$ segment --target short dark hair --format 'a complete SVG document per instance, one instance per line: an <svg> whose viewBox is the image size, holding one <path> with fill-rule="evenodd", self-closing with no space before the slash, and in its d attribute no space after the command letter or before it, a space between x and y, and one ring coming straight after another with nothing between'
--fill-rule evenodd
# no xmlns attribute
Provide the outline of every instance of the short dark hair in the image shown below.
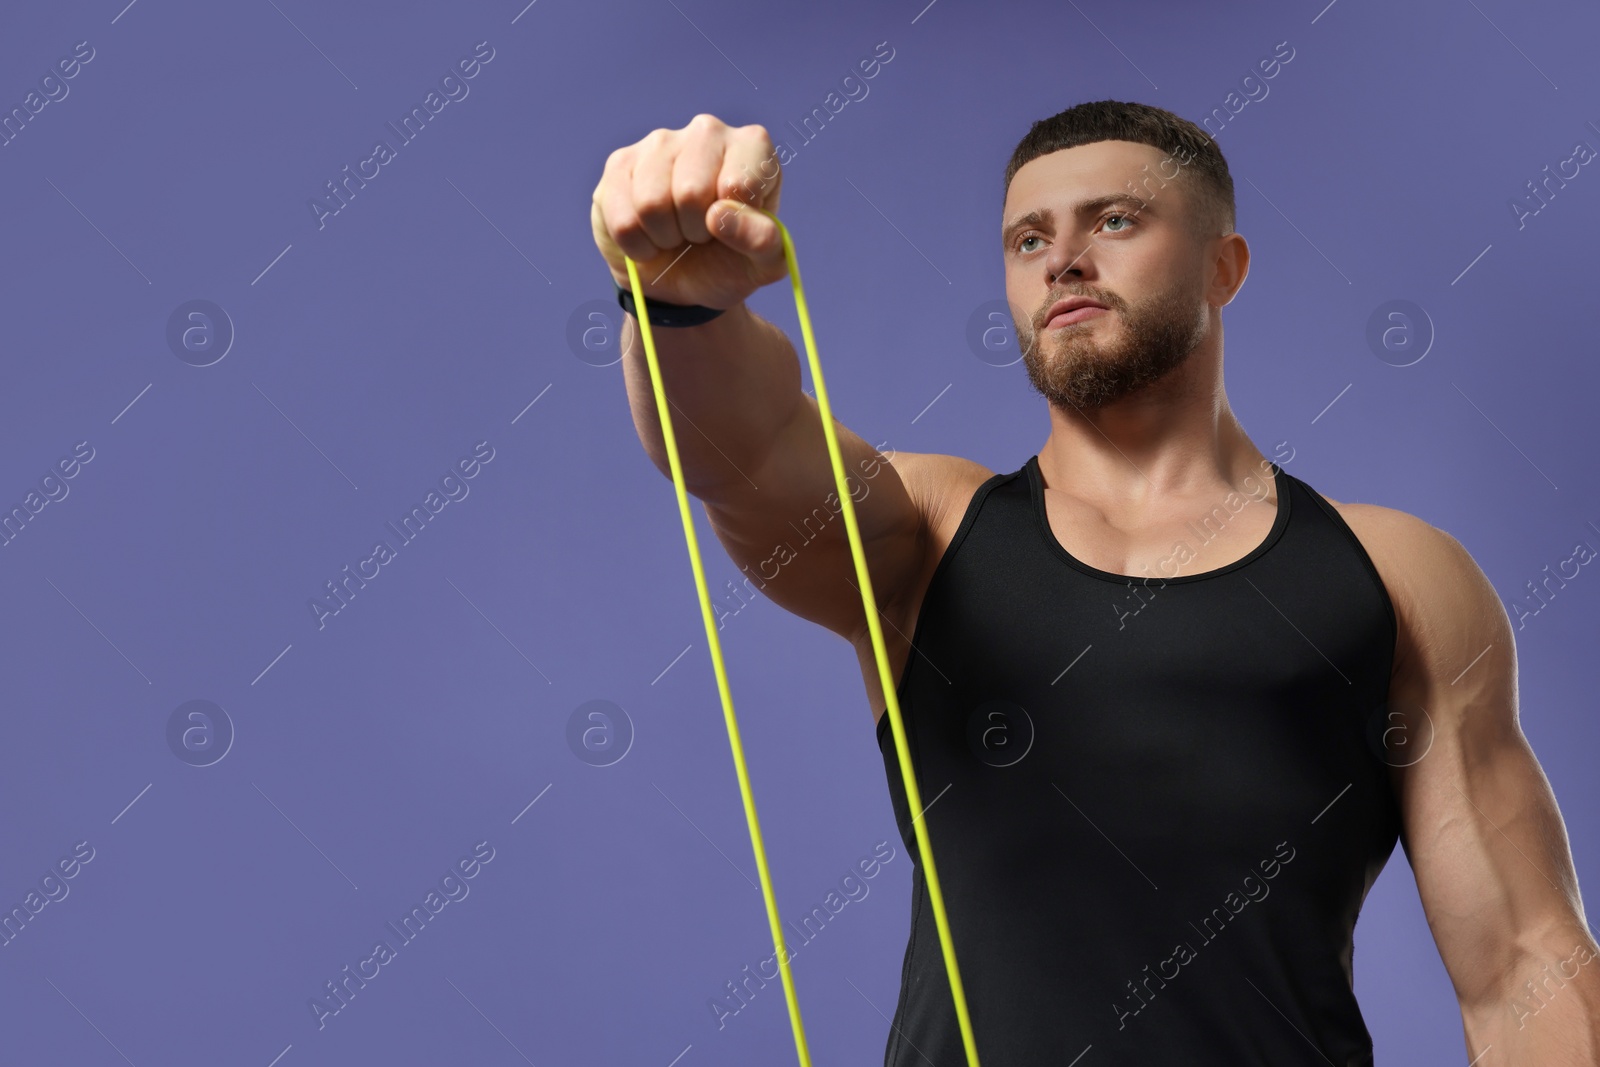
<svg viewBox="0 0 1600 1067"><path fill-rule="evenodd" d="M1005 171L1003 197L1008 191L1015 173L1025 164L1050 152L1106 140L1120 140L1150 145L1176 158L1191 175L1190 189L1199 212L1193 221L1197 235L1210 236L1233 231L1236 220L1234 186L1227 163L1212 137L1195 124L1167 110L1133 102L1104 100L1082 103L1034 123L1016 147Z"/></svg>

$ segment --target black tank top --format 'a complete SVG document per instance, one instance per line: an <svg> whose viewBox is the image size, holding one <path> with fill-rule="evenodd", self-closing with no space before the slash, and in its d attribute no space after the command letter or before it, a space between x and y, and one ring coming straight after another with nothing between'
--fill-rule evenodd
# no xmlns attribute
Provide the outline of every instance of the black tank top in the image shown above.
<svg viewBox="0 0 1600 1067"><path fill-rule="evenodd" d="M1048 526L1036 455L1016 472L992 476L977 490L925 593L904 675L897 689L982 1067L1369 1067L1372 1043L1353 993L1353 930L1360 907L1396 843L1401 821L1388 776L1397 750L1385 706L1397 630L1393 607L1373 564L1347 524L1319 493L1272 463L1279 505L1271 532L1249 555L1220 568L1164 579L1131 578L1093 568L1067 552ZM901 837L913 861L911 927L885 1060L887 1067L965 1067L966 1062L887 713L876 731ZM1238 493L1188 530L1196 550L1244 505Z"/></svg>

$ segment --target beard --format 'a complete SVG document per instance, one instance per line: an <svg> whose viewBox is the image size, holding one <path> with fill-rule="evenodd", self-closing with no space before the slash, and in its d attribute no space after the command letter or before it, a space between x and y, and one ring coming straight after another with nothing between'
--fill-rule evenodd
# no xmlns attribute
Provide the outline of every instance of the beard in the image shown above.
<svg viewBox="0 0 1600 1067"><path fill-rule="evenodd" d="M1052 294L1024 329L1012 313L1030 384L1053 406L1063 410L1103 408L1154 383L1182 365L1208 333L1206 307L1181 286L1154 295L1132 306L1110 293L1092 291L1079 287ZM1077 294L1103 303L1109 311L1092 319L1046 331L1040 320L1058 299ZM1095 341L1094 331L1107 329L1114 314L1121 322L1119 341L1109 345Z"/></svg>

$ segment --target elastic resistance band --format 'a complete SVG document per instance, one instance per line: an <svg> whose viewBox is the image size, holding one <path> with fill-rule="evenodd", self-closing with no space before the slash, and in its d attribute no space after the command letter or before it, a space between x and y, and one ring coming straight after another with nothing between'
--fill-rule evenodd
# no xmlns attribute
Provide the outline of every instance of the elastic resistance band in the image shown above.
<svg viewBox="0 0 1600 1067"><path fill-rule="evenodd" d="M908 744L858 526L821 369L792 241L786 227L773 213L757 207L776 224L781 235L824 432L852 554L910 810L917 812L913 825L969 1067L980 1067L943 899L921 801L910 760ZM770 878L710 598L704 576L694 525L649 320L647 313L636 318L641 333L678 503L747 821L800 1064L812 1067ZM636 308L647 307L635 260L625 257Z"/></svg>

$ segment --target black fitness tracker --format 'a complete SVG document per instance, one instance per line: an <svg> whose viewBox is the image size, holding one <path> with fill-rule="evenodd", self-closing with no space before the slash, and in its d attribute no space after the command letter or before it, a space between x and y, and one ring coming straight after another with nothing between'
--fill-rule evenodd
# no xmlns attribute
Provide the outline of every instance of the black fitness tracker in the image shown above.
<svg viewBox="0 0 1600 1067"><path fill-rule="evenodd" d="M680 305L647 298L648 321L652 326L671 327L684 327L702 324L722 314L725 309L717 309L699 305ZM638 319L633 293L630 288L623 287L613 279L619 304L626 312Z"/></svg>

